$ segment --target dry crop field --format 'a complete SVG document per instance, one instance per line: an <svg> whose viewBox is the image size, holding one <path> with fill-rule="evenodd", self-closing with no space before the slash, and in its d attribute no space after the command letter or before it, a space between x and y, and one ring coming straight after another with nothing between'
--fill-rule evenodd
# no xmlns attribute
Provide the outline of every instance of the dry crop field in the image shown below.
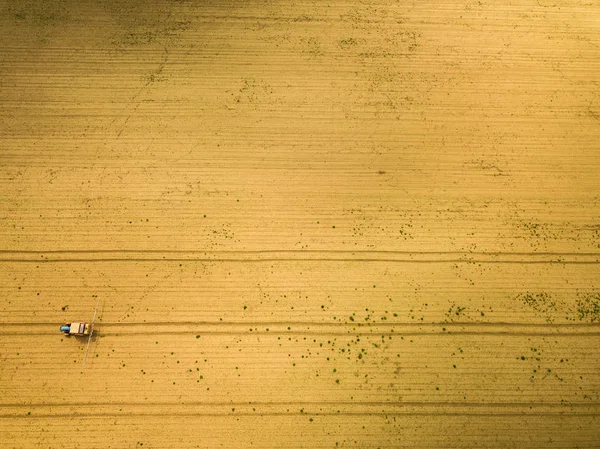
<svg viewBox="0 0 600 449"><path fill-rule="evenodd" d="M600 3L585 0L379 1L215 1L76 1L0 1L0 445L4 448L62 448L75 442L89 448L600 448ZM58 327L66 321L91 320L97 300L98 315L85 366L86 339L62 336Z"/></svg>

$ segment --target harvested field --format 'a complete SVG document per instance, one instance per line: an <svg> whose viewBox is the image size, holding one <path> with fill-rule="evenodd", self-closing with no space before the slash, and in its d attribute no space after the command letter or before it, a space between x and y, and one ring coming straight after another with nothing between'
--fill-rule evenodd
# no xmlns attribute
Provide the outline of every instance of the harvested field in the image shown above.
<svg viewBox="0 0 600 449"><path fill-rule="evenodd" d="M0 2L0 444L7 448L61 448L74 439L88 448L600 448L600 5L593 2L532 0L475 2L317 1L44 1ZM85 364L87 338L63 336L58 327L67 321L91 321L97 303L98 313Z"/></svg>

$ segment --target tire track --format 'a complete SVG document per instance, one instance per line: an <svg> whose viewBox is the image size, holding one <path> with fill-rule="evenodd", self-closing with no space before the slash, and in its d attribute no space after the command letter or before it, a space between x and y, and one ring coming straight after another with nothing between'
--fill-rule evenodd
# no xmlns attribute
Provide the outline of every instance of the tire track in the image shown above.
<svg viewBox="0 0 600 449"><path fill-rule="evenodd" d="M581 337L600 336L600 324L589 323L575 324L550 324L534 323L530 324L514 323L434 323L430 324L414 323L379 323L375 325L363 325L344 323L327 323L292 321L286 322L280 321L235 323L198 321L175 322L155 321L157 322L133 323L103 322L97 323L95 332L100 336L147 335L285 335L382 335L388 336L417 335L483 335L532 336L572 336ZM46 336L56 334L57 323L19 323L0 323L0 336L29 335Z"/></svg>
<svg viewBox="0 0 600 449"><path fill-rule="evenodd" d="M107 402L91 404L83 408L80 403L63 403L1 404L5 411L0 414L1 419L21 418L25 415L34 418L62 418L75 416L96 417L141 416L289 416L295 417L302 416L312 417L321 416L501 416L596 416L600 407L600 403L573 403L566 405L559 403L546 404L514 403L436 402L326 402L295 401L273 402L207 402L198 401L185 403L165 402Z"/></svg>
<svg viewBox="0 0 600 449"><path fill-rule="evenodd" d="M474 252L448 251L361 251L315 250L231 251L200 251L182 250L178 251L146 250L63 250L38 251L0 250L0 263L42 263L117 262L190 262L209 263L213 262L234 263L311 262L400 263L471 263L494 264L600 264L600 253L554 252ZM149 257L159 254L163 257Z"/></svg>

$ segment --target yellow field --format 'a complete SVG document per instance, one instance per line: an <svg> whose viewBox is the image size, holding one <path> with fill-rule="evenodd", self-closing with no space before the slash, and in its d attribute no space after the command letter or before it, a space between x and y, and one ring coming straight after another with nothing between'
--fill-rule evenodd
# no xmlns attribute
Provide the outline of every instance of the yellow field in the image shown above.
<svg viewBox="0 0 600 449"><path fill-rule="evenodd" d="M0 11L0 447L21 448L97 448L600 448L600 5L595 2L528 0L478 2L317 1L3 1ZM86 338L64 337L58 329L64 321L91 321L98 300L98 315L85 366Z"/></svg>

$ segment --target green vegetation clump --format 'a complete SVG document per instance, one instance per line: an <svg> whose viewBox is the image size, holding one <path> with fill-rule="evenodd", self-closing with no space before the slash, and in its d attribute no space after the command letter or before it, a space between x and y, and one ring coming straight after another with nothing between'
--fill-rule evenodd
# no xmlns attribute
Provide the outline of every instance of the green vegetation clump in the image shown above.
<svg viewBox="0 0 600 449"><path fill-rule="evenodd" d="M351 37L350 38L344 39L338 41L339 46L344 49L350 47L355 46L358 44L357 40Z"/></svg>
<svg viewBox="0 0 600 449"><path fill-rule="evenodd" d="M600 293L597 292L593 293L589 293L582 295L577 299L576 304L577 315L580 321L587 320L593 323L596 322L600 322Z"/></svg>
<svg viewBox="0 0 600 449"><path fill-rule="evenodd" d="M525 292L527 293L522 293L517 296L517 300L518 299L536 311L543 313L548 313L556 310L556 303L553 299L551 295L545 292L535 293Z"/></svg>
<svg viewBox="0 0 600 449"><path fill-rule="evenodd" d="M457 304L452 304L451 306L445 314L447 318L451 321L453 321L455 315L457 318L461 317L461 314L465 311L466 307L455 305Z"/></svg>

